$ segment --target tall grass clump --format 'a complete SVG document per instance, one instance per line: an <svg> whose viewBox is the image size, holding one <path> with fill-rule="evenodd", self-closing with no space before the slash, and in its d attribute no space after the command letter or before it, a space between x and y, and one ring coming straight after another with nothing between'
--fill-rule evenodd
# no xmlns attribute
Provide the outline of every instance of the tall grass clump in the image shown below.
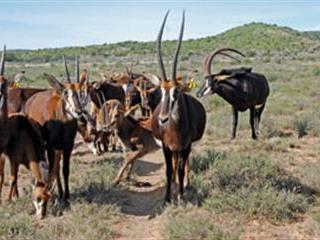
<svg viewBox="0 0 320 240"><path fill-rule="evenodd" d="M294 121L294 127L297 133L299 138L301 138L306 135L308 134L308 132L311 128L311 123L308 119L304 118L302 119L298 119Z"/></svg>
<svg viewBox="0 0 320 240"><path fill-rule="evenodd" d="M305 213L313 201L312 190L304 186L297 180L275 165L269 160L264 158L254 157L229 156L225 154L219 154L212 152L207 152L206 156L199 158L203 160L203 166L195 169L202 169L207 168L207 170L198 174L198 180L196 183L199 188L198 192L204 191L200 187L205 188L206 194L202 202L206 209L215 213L227 213L249 217L258 218L263 218L272 221L294 220L300 214Z"/></svg>

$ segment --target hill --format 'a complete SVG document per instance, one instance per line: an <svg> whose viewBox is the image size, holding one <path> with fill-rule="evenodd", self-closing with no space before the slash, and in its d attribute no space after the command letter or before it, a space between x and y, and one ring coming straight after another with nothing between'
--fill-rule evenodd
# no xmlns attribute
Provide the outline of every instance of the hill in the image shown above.
<svg viewBox="0 0 320 240"><path fill-rule="evenodd" d="M189 56L198 55L202 55L219 47L232 47L240 49L250 56L270 55L295 56L302 54L312 54L320 45L320 36L319 32L302 32L286 27L261 23L251 23L245 25L233 28L217 35L198 39L190 39L185 41L183 45L182 58L186 60ZM155 42L145 42L128 41L112 44L94 45L82 47L72 47L34 50L14 50L9 53L8 60L23 62L48 62L60 60L62 55L70 56L79 55L96 58L119 57L133 56L137 55L150 56L154 56L155 46ZM166 41L163 45L163 51L166 56L171 56L176 41Z"/></svg>

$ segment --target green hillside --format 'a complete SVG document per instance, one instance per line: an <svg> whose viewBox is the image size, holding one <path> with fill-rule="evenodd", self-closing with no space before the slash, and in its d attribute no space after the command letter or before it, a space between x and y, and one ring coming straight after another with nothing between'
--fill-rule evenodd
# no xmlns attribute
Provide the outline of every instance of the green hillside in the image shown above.
<svg viewBox="0 0 320 240"><path fill-rule="evenodd" d="M272 25L261 23L251 23L245 25L233 28L217 35L203 38L186 40L183 45L182 58L186 59L190 56L201 55L219 47L232 47L240 49L250 56L262 55L267 55L271 56L275 54L283 56L296 56L302 54L312 54L316 46L320 46L320 32L301 32L285 27L280 27L276 25ZM61 48L43 49L31 51L25 50L17 50L9 52L8 60L24 62L48 62L60 60L62 54L69 56L80 55L88 57L101 57L106 58L111 56L116 57L123 57L135 55L153 56L155 51L155 42L145 42L128 41L114 44L93 45L84 47L71 47ZM172 53L176 41L166 41L163 45L164 54L167 56Z"/></svg>
<svg viewBox="0 0 320 240"><path fill-rule="evenodd" d="M320 31L305 31L304 34L305 36L311 38L311 39L320 40Z"/></svg>

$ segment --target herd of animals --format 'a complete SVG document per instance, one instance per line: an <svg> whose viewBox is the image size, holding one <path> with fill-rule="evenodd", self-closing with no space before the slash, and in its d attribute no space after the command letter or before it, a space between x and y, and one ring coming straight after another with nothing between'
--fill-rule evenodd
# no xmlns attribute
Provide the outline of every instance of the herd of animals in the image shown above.
<svg viewBox="0 0 320 240"><path fill-rule="evenodd" d="M177 75L178 58L183 36L185 19L184 12L176 49L172 62L172 78L167 76L162 58L161 45L163 32L169 11L168 10L163 21L156 42L157 59L161 76L145 73L134 73L128 70L103 81L89 81L89 75L86 69L80 72L78 56L75 60L75 74L72 82L66 59L64 57L65 79L61 81L49 74L43 74L52 88L46 89L12 87L5 76L6 48L3 49L0 68L0 201L2 187L4 180L4 163L9 160L11 180L8 195L8 200L18 196L18 166L23 165L29 169L34 178L32 199L36 210L36 217L45 218L49 199L57 185L59 199L68 201L70 195L69 184L70 160L77 131L94 154L101 154L121 146L124 151L131 151L114 180L113 184L118 184L124 176L128 179L135 160L162 147L166 168L166 186L165 201L171 202L171 187L178 177L179 197L183 196L185 186L189 186L189 155L193 145L203 137L206 123L206 112L201 102L189 93L188 82L182 77ZM254 72L249 68L225 69L212 75L211 67L214 57L221 55L239 61L235 55L244 56L240 51L230 48L224 48L215 51L205 57L203 65L205 81L196 94L199 97L216 93L233 106L233 126L232 137L235 138L238 119L238 111L250 110L250 122L253 140L257 138L260 119L269 94L268 82L264 76ZM62 164L62 172L64 180L64 187L60 178L60 164ZM135 116L135 111L140 108L142 117Z"/></svg>

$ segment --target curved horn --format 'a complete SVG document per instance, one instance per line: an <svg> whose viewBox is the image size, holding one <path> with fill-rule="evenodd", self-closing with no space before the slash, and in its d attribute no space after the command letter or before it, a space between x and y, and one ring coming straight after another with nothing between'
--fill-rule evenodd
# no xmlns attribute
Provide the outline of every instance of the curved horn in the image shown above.
<svg viewBox="0 0 320 240"><path fill-rule="evenodd" d="M211 64L214 57L218 55L218 54L226 56L230 56L229 54L223 53L226 51L233 52L238 54L244 57L246 56L241 52L235 49L231 48L223 48L212 52L212 53L205 58L206 62L205 61L206 65L204 67L205 74L207 75L211 75Z"/></svg>
<svg viewBox="0 0 320 240"><path fill-rule="evenodd" d="M180 31L179 37L175 53L173 63L172 78L172 82L173 80L176 84L176 74L178 58L181 46L184 31L185 17L185 11L183 11L182 20Z"/></svg>
<svg viewBox="0 0 320 240"><path fill-rule="evenodd" d="M218 54L221 55L222 55L230 58L238 62L240 62L242 61L237 58L229 54L221 52L221 53Z"/></svg>
<svg viewBox="0 0 320 240"><path fill-rule="evenodd" d="M156 46L157 51L158 63L160 68L162 79L163 80L167 80L166 75L166 74L163 62L161 51L161 41L164 28L167 19L168 13L169 15L170 10L168 10L163 20L160 30L158 34L157 41L157 48Z"/></svg>
<svg viewBox="0 0 320 240"><path fill-rule="evenodd" d="M63 60L65 67L66 75L66 79L67 83L71 83L70 75L67 64L65 56L63 54Z"/></svg>
<svg viewBox="0 0 320 240"><path fill-rule="evenodd" d="M4 45L2 53L1 62L0 75L2 76L4 75L5 65L6 48L6 45Z"/></svg>
<svg viewBox="0 0 320 240"><path fill-rule="evenodd" d="M77 55L75 58L75 80L78 84L79 82L79 59Z"/></svg>

